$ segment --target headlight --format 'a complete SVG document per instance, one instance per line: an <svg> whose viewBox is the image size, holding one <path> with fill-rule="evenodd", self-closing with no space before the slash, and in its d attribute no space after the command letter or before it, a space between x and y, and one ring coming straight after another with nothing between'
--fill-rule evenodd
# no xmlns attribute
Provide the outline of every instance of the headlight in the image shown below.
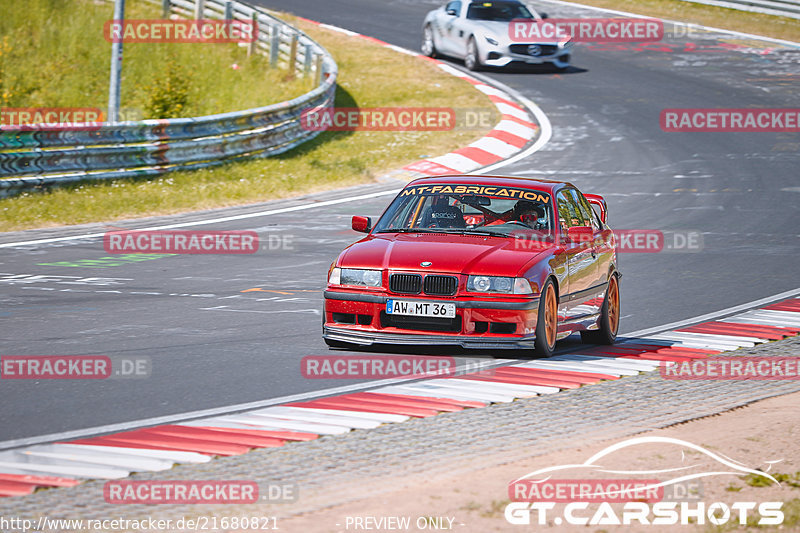
<svg viewBox="0 0 800 533"><path fill-rule="evenodd" d="M333 284L348 285L371 287L382 287L382 271L378 270L339 268L334 268L329 278L329 283Z"/></svg>
<svg viewBox="0 0 800 533"><path fill-rule="evenodd" d="M500 43L495 39L491 37L487 36L485 38L488 43L494 46L496 46Z"/></svg>
<svg viewBox="0 0 800 533"><path fill-rule="evenodd" d="M341 284L341 268L332 268L330 272L328 282L332 284L338 285Z"/></svg>
<svg viewBox="0 0 800 533"><path fill-rule="evenodd" d="M529 294L533 293L530 283L524 278L497 277L495 276L468 276L467 290L475 292L490 292L510 294Z"/></svg>

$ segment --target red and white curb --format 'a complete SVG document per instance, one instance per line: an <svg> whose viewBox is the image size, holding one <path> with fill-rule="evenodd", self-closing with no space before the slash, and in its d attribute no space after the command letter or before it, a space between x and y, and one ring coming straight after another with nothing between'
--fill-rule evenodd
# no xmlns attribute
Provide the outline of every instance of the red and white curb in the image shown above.
<svg viewBox="0 0 800 533"><path fill-rule="evenodd" d="M367 40L399 52L432 62L447 73L469 82L479 91L487 95L494 104L501 116L500 120L491 131L482 138L464 147L447 154L418 161L405 166L390 175L396 178L398 173L410 178L434 175L469 173L507 159L520 152L536 137L540 129L532 113L517 102L514 96L496 86L490 85L443 62L374 38L335 26L307 19L301 17L303 21L315 24L327 29Z"/></svg>
<svg viewBox="0 0 800 533"><path fill-rule="evenodd" d="M592 347L548 358L492 368L492 374L477 373L383 386L370 390L277 405L244 412L126 431L100 436L33 446L0 453L0 497L26 495L41 487L69 487L88 479L120 479L137 472L154 472L166 470L177 464L206 463L214 457L240 455L256 448L280 447L292 442L312 440L324 435L339 435L358 429L367 430L381 425L428 417L548 394L657 370L662 363L681 363L800 334L800 297L789 299L723 317L629 340L613 346Z"/></svg>

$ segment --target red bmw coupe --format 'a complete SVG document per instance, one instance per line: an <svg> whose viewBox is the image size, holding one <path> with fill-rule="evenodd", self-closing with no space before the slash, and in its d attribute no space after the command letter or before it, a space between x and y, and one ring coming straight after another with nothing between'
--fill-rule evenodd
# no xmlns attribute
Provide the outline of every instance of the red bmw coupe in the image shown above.
<svg viewBox="0 0 800 533"><path fill-rule="evenodd" d="M377 344L458 345L468 348L496 348L535 349L540 355L551 355L558 340L578 331L585 342L612 344L619 328L620 299L615 236L606 223L606 202L598 195L584 194L568 182L507 177L455 175L416 179L400 192L373 227L370 217L353 216L351 228L368 235L344 250L330 267L324 307L323 337L330 347Z"/></svg>

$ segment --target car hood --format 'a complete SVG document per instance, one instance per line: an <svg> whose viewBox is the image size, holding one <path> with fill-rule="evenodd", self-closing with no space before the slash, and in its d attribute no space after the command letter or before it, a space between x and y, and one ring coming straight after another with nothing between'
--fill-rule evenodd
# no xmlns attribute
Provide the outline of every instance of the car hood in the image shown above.
<svg viewBox="0 0 800 533"><path fill-rule="evenodd" d="M483 36L489 36L495 38L499 42L501 46L507 46L511 44L533 44L537 43L542 44L557 44L559 40L547 39L533 39L522 41L512 40L509 34L510 23L499 21L472 21L475 32Z"/></svg>
<svg viewBox="0 0 800 533"><path fill-rule="evenodd" d="M504 40L508 40L510 24L508 22L496 21L488 21L472 20L470 22L476 32L484 36L490 36Z"/></svg>
<svg viewBox="0 0 800 533"><path fill-rule="evenodd" d="M373 235L352 245L341 254L338 265L347 268L364 268L466 274L477 274L515 277L525 272L530 264L540 260L554 245L531 241L518 241L512 238L480 236L428 234L389 234ZM431 262L430 266L422 267L421 262Z"/></svg>

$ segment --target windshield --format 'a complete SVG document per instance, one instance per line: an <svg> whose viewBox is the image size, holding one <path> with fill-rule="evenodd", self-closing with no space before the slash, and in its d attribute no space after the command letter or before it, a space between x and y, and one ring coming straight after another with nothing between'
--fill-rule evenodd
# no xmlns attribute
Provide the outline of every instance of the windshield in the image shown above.
<svg viewBox="0 0 800 533"><path fill-rule="evenodd" d="M514 19L530 19L535 18L525 6L515 2L501 2L480 2L471 4L468 8L467 15L467 19L473 20L496 21L510 21Z"/></svg>
<svg viewBox="0 0 800 533"><path fill-rule="evenodd" d="M414 186L404 189L388 208L375 227L375 233L407 232L477 234L507 236L536 232L552 233L552 201L549 193L527 189L509 187L444 184Z"/></svg>

